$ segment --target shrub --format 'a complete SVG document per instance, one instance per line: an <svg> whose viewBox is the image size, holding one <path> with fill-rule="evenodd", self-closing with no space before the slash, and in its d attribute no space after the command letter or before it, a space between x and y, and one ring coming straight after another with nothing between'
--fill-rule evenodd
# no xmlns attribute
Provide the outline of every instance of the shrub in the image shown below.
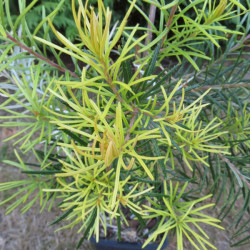
<svg viewBox="0 0 250 250"><path fill-rule="evenodd" d="M94 8L79 1L79 7L72 0L72 8L74 21L79 34L80 43L73 43L55 28L50 17L46 27L52 30L62 46L48 39L30 35L25 19L26 8L14 25L10 25L12 33L7 31L3 19L1 24L2 46L1 71L6 80L1 86L1 94L7 98L0 106L0 108L10 114L1 118L18 120L5 122L0 125L25 127L7 140L14 139L19 150L14 150L19 162L3 161L18 168L27 176L27 180L16 180L0 184L0 191L17 188L17 192L0 203L14 202L7 207L7 214L23 203L22 212L27 211L39 199L42 211L50 201L49 209L56 200L60 200L59 207L64 213L53 222L71 221L62 228L71 228L79 224L79 230L83 235L78 245L87 237L95 236L98 242L100 234L106 236L108 225L116 226L118 240L122 240L122 230L127 227L133 218L142 224L136 228L139 237L144 240L144 246L157 239L160 248L169 232L175 232L177 237L177 249L183 249L183 236L196 248L205 248L205 244L213 248L200 224L204 223L220 228L219 220L200 212L215 205L211 203L200 204L215 194L217 204L223 192L230 198L225 200L221 210L221 217L225 217L235 204L238 198L244 198L244 207L237 213L234 224L238 224L248 208L249 189L246 164L248 151L249 119L247 97L249 85L243 78L249 67L239 51L248 37L243 31L250 28L242 26L248 16L245 7L236 1L220 1L217 6L210 1L197 0L186 6L178 5L178 0L167 4L163 1L145 1L160 10L159 23L155 25L137 5L134 0L119 25L111 26L111 11L99 0L96 14ZM243 10L237 30L233 31L221 25L222 21L235 15L231 8L235 5ZM127 27L126 23L133 8L137 9L149 24L148 28L137 26ZM70 71L60 57L62 53L68 55L74 65L74 70ZM22 160L22 153L34 153L37 163L27 163ZM229 33L231 37L224 50L220 50L220 40L225 40ZM47 58L47 46L53 53L56 63ZM24 27L19 39L15 34L20 23ZM186 13L191 10L196 14L192 20ZM234 62L229 66L225 65L227 57ZM225 183L227 179L231 185L229 192ZM152 231L147 225L154 221ZM235 235L241 234L246 223ZM206 187L208 193L200 194ZM247 243L247 238L238 243ZM23 108L17 113L16 108ZM35 197L30 196L35 191Z"/></svg>

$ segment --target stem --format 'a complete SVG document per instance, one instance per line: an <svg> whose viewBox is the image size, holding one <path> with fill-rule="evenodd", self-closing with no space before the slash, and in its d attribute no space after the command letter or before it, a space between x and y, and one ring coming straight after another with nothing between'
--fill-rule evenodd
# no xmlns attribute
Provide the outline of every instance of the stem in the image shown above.
<svg viewBox="0 0 250 250"><path fill-rule="evenodd" d="M121 103L122 103L126 102L124 100L119 94L117 90L114 85L111 85L110 83L110 87L117 97Z"/></svg>
<svg viewBox="0 0 250 250"><path fill-rule="evenodd" d="M66 72L68 72L73 76L77 78L80 78L75 73L69 70L67 70L45 57L41 55L36 52L35 52L24 44L17 40L13 37L6 31L7 38L16 43L20 47L22 48L31 54L40 59L51 65L51 66L56 68L65 73Z"/></svg>
<svg viewBox="0 0 250 250"><path fill-rule="evenodd" d="M105 63L102 59L101 62L104 68L104 74L108 83L110 87L117 97L121 103L124 103L125 102L123 98L120 95L115 87L112 83L112 80L108 73L108 71Z"/></svg>
<svg viewBox="0 0 250 250"><path fill-rule="evenodd" d="M126 135L125 139L125 143L129 140L130 132L130 131L134 124L137 112L135 109L132 117L132 118L130 122L129 128Z"/></svg>
<svg viewBox="0 0 250 250"><path fill-rule="evenodd" d="M244 44L244 42L250 39L250 34L246 36L241 42L237 44L233 47L230 49L230 52L236 49L242 45Z"/></svg>
<svg viewBox="0 0 250 250"><path fill-rule="evenodd" d="M167 38L167 36L169 32L169 29L172 23L173 19L174 16L178 6L178 4L177 4L173 6L171 10L170 15L168 19L168 21L166 25L166 26L168 29L166 35L162 38L162 42L161 45L162 47L164 42Z"/></svg>

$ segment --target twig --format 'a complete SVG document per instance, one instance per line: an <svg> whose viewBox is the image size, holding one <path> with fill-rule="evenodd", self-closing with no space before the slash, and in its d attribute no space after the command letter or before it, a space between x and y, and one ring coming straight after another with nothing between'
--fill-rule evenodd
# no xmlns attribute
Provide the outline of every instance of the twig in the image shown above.
<svg viewBox="0 0 250 250"><path fill-rule="evenodd" d="M177 4L173 6L171 10L170 15L168 19L168 21L166 25L167 29L168 29L166 34L165 35L162 39L161 47L162 47L164 42L166 39L169 32L169 29L172 23L174 15L177 9L178 5L179 4Z"/></svg>
<svg viewBox="0 0 250 250"><path fill-rule="evenodd" d="M244 44L244 42L248 40L249 38L250 40L250 34L246 36L243 40L242 42L241 40L241 42L237 44L233 47L230 49L230 52L236 49L242 45Z"/></svg>
<svg viewBox="0 0 250 250"><path fill-rule="evenodd" d="M19 41L17 40L13 37L6 31L7 38L14 42L18 44L18 46L22 48L31 54L42 60L46 62L52 66L56 68L65 73L68 72L73 76L77 78L80 78L75 73L69 70L67 70L45 57L41 55L36 52L35 52L31 49Z"/></svg>
<svg viewBox="0 0 250 250"><path fill-rule="evenodd" d="M137 112L137 110L134 110L134 112L132 118L130 122L129 128L126 135L125 140L125 144L128 140L130 135L131 128L133 127L135 120Z"/></svg>
<svg viewBox="0 0 250 250"><path fill-rule="evenodd" d="M106 65L104 61L101 60L102 64L104 68L104 74L109 85L112 90L117 97L120 102L123 103L125 102L123 98L120 95L117 90L115 86L112 82L113 82L109 74L108 75L108 70Z"/></svg>

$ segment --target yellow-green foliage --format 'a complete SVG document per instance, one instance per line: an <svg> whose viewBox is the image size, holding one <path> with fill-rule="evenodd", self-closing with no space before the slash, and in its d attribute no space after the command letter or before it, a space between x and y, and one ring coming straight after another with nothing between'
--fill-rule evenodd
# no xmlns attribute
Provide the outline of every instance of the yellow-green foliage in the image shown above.
<svg viewBox="0 0 250 250"><path fill-rule="evenodd" d="M228 147L215 142L216 138L226 136L227 130L234 129L230 124L220 131L222 122L215 118L206 123L199 120L202 110L208 106L203 99L208 95L209 90L197 95L197 99L187 100L185 96L185 87L182 80L176 81L174 87L166 89L165 83L153 72L159 62L157 58L162 46L167 45L161 50L165 53L171 47L178 52L177 38L173 47L171 40L165 41L168 30L147 46L143 47L140 52L150 49L154 52L148 56L137 61L141 63L137 69L128 63L136 60L135 48L145 41L147 33L135 39L136 32L140 29L138 25L126 33L128 18L137 1L132 2L126 15L119 25L110 28L111 11L103 5L102 1L98 0L98 14L86 1L85 5L79 0L79 9L72 0L73 15L79 34L79 42L74 44L54 28L52 21L48 20L49 24L62 46L35 36L37 41L68 55L86 64L79 78L66 76L52 79L44 91L43 96L35 95L35 90L30 90L23 76L23 87L16 81L20 90L31 105L26 108L35 116L21 116L37 120L11 139L30 129L30 133L17 141L22 142L21 149L30 150L37 154L33 147L37 141L30 142L33 133L41 130L38 141L46 140L48 144L53 142L51 150L43 155L35 155L42 166L41 170L36 172L24 165L19 156L20 164L16 164L32 179L33 174L50 175L44 181L46 185L41 184L41 179L36 180L41 198L44 192L47 198L52 194L63 200L60 207L66 213L60 218L71 222L62 228L70 228L80 223L79 232L84 231L84 237L95 235L98 242L101 227L107 234L107 224L114 224L116 220L128 226L128 219L120 207L126 207L141 221L145 222L150 219L157 218L158 226L145 242L144 246L162 236L159 250L170 230L175 231L177 236L177 248L182 250L184 236L198 249L197 242L205 250L205 244L213 248L199 224L204 223L220 228L217 220L200 212L204 209L214 205L212 204L201 206L197 204L210 197L210 195L184 202L183 197L188 182L174 184L174 171L181 167L192 173L194 161L209 167L208 153L228 154ZM188 17L184 17L185 10L180 10L180 15L174 18L184 18L187 38L203 35L217 45L217 37L210 34ZM217 7L209 1L204 2L210 3L208 17L201 11L207 26L222 16L228 1L221 1ZM0 190L8 189L30 184L22 182L0 184ZM159 84L160 92L156 95L147 95L146 89ZM55 167L49 160L53 150L59 164ZM196 69L198 67L190 56L196 56L199 52L191 54L184 53ZM1 92L14 101L19 101L3 90ZM179 29L177 24L173 29L175 38ZM161 9L166 10L179 1L174 1L172 5L167 5ZM39 73L33 77L36 83ZM37 187L30 186L30 192ZM12 112L18 119L18 113ZM13 126L12 122L4 125ZM52 130L58 137L53 137ZM194 231L191 224L199 231ZM128 38L123 39L125 32ZM204 54L199 57L207 58ZM180 51L174 55L181 55ZM117 56L111 56L115 52Z"/></svg>
<svg viewBox="0 0 250 250"><path fill-rule="evenodd" d="M51 95L58 98L67 104L73 110L68 115L52 112L53 116L51 123L61 129L71 130L80 136L86 137L88 142L86 146L77 145L72 141L68 143L57 143L62 147L70 162L59 160L63 164L62 173L55 174L59 187L55 189L45 189L46 192L59 192L66 195L61 207L64 211L76 206L68 218L73 220L66 228L82 222L81 231L91 222L86 218L91 218L92 213L96 214L93 224L90 230L89 237L94 233L98 242L100 225L106 230L106 219L111 220L117 216L121 216L126 224L126 218L118 208L122 205L129 208L143 217L148 218L147 212L152 208L139 205L135 200L142 195L146 196L150 192L157 192L149 181L164 178L161 174L155 175L158 160L165 158L165 162L172 158L172 167L175 167L174 152L178 148L171 142L174 140L183 154L183 158L188 167L192 170L189 161L199 161L207 165L206 156L202 156L202 152L226 152L226 147L218 145L210 145L209 141L227 132L215 133L210 132L219 125L215 119L205 126L197 121L197 117L206 104L202 104L202 100L208 91L203 94L189 105L185 106L185 91L182 87L182 98L178 100L179 104L172 100L183 82L179 81L169 95L162 86L162 95L165 100L164 104L159 108L151 98L145 108L139 101L140 92L135 93L133 89L141 83L156 78L156 74L142 78L138 69L133 75L127 85L124 81L121 69L122 62L135 56L131 52L134 47L147 36L143 35L133 43L132 39L137 29L137 25L132 31L121 50L117 59L113 62L110 53L121 37L125 27L128 16L136 1L133 2L125 17L117 29L111 30L110 26L111 12L105 9L101 1L98 1L98 15L94 13L93 9L88 10L88 5L83 6L79 0L79 10L75 11L74 1L72 1L73 13L82 43L87 47L88 53L75 46L65 37L55 30L51 22L51 27L60 41L64 44L65 49L37 37L36 39L63 52L73 56L93 67L96 73L95 77L88 77L84 68L80 81L56 81L55 89L49 89ZM171 221L175 219L174 211L163 197L166 207L161 209L158 216L166 213L158 228L145 244L156 238L157 234L168 232L173 226ZM143 155L136 148L140 143L154 140L165 148L167 154L161 151L161 156ZM177 214L186 217L194 205L207 197L199 200L188 203L181 211L178 207ZM178 248L182 250L182 231L189 236L191 228L186 230L185 226L177 228ZM218 221L211 218L205 220L199 219L193 219L194 223L204 222L214 225L212 221ZM132 179L131 176L150 180L144 184ZM147 119L152 119L155 124L155 128L150 128L147 123ZM197 238L198 242L207 242L201 237ZM153 204L157 202L155 198L148 199ZM171 133L167 132L166 127L172 128ZM165 219L169 221L162 230ZM124 189L125 185L133 188L129 190ZM132 98L128 98L128 92L133 94ZM94 97L90 98L90 92L94 93ZM175 196L170 196L173 201ZM81 99L76 97L81 95ZM48 106L46 110L50 112Z"/></svg>

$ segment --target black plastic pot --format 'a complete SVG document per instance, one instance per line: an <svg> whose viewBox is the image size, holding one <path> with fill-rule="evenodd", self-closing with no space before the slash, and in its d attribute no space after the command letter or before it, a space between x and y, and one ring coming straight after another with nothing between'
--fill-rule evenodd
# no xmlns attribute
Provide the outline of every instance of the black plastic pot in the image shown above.
<svg viewBox="0 0 250 250"><path fill-rule="evenodd" d="M141 250L142 248L142 244L138 243L120 242L115 241L111 240L103 239L99 239L99 240L98 244L92 236L90 240L90 241L95 244L96 250ZM156 250L158 246L158 244L152 243L150 244L149 244L142 250ZM162 247L162 249L165 249L167 245L167 239L166 239Z"/></svg>

